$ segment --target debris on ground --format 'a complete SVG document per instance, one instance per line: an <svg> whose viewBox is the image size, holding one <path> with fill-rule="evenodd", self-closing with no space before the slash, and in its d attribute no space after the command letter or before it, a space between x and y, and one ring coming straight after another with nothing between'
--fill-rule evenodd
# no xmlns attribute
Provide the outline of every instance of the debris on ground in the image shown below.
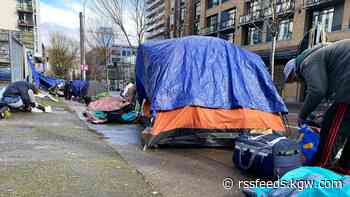
<svg viewBox="0 0 350 197"><path fill-rule="evenodd" d="M83 114L87 121L94 124L100 124L112 122L119 123L123 123L125 124L130 123L134 123L138 118L138 114L135 110L135 100L134 102L135 94L135 88L133 84L129 84L124 91L120 96L109 96L109 94L103 93L96 96L99 99L89 103L87 110Z"/></svg>

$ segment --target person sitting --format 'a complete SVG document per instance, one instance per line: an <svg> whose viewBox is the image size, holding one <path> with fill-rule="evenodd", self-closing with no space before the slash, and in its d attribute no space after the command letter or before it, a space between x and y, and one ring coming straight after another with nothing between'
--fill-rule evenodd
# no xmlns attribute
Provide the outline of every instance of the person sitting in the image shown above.
<svg viewBox="0 0 350 197"><path fill-rule="evenodd" d="M28 82L24 81L19 81L11 83L7 86L3 94L2 102L6 104L10 107L14 109L22 110L27 111L31 111L31 108L36 106L35 97L34 99L34 94L38 93L39 91L34 85Z"/></svg>

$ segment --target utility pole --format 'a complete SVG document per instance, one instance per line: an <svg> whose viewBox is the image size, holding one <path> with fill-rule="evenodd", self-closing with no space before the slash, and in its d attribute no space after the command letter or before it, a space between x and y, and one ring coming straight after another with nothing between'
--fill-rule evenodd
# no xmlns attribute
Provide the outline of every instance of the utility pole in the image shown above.
<svg viewBox="0 0 350 197"><path fill-rule="evenodd" d="M270 61L271 67L271 75L273 82L275 77L275 68L275 56L277 40L277 35L278 29L277 31L278 25L276 9L276 0L272 0L271 4L272 14L272 22L271 26L272 40L271 45L272 43L271 63Z"/></svg>
<svg viewBox="0 0 350 197"><path fill-rule="evenodd" d="M108 45L105 49L105 50L106 66L105 64L106 68L106 78L107 86L107 90L108 94L110 92L109 77L109 66L108 68L109 60L109 53L108 49L109 51Z"/></svg>
<svg viewBox="0 0 350 197"><path fill-rule="evenodd" d="M79 13L80 23L80 41L81 63L81 78L82 80L86 80L86 65L85 48L85 26L84 20L85 22L85 17L83 13L81 12Z"/></svg>

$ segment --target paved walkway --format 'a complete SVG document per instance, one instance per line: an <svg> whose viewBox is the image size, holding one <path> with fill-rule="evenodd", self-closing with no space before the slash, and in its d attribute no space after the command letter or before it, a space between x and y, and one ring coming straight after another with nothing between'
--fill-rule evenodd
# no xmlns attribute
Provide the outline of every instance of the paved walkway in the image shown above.
<svg viewBox="0 0 350 197"><path fill-rule="evenodd" d="M63 196L76 197L80 196L85 197L127 197L162 196L153 187L144 180L144 177L133 168L99 135L91 131L71 112L63 104L55 104L54 113L50 114L16 113L10 120L0 120L0 197L14 196L23 197L48 197Z"/></svg>
<svg viewBox="0 0 350 197"><path fill-rule="evenodd" d="M138 169L145 177L146 180L154 185L157 191L160 191L165 197L220 197L243 196L239 188L238 181L253 179L252 177L248 177L233 167L232 158L233 150L211 149L203 149L199 148L193 149L150 149L146 151L142 151L140 145L140 133L142 129L136 125L119 125L115 124L95 125L86 123L90 128L104 135L110 143L127 162ZM230 177L234 179L235 183L233 188L229 190L225 190L221 184L226 177ZM85 109L85 106L70 102L69 106L76 111L82 120L84 120L82 113Z"/></svg>

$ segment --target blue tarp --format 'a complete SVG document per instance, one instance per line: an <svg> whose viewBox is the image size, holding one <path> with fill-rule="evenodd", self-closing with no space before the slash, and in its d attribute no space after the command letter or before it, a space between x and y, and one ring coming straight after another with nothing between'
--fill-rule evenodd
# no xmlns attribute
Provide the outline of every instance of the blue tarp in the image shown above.
<svg viewBox="0 0 350 197"><path fill-rule="evenodd" d="M31 57L29 55L28 57L28 62L32 71L32 75L33 77L34 83L37 87L42 86L48 89L48 88L52 87L61 83L64 83L64 81L63 79L59 79L52 77L46 76L43 74L37 71Z"/></svg>
<svg viewBox="0 0 350 197"><path fill-rule="evenodd" d="M350 176L343 176L338 174L334 172L323 168L315 167L300 167L300 168L293 170L289 172L281 178L278 182L270 183L270 188L267 188L266 185L259 187L259 183L257 183L255 188L244 188L244 191L247 192L248 196L271 197L290 197L288 196L307 197L316 196L320 197L333 196L337 196L341 197L350 196Z"/></svg>
<svg viewBox="0 0 350 197"><path fill-rule="evenodd" d="M87 94L88 89L89 85L90 84L86 81L80 80L74 80L70 81L70 82L72 93L73 96L78 97L86 96Z"/></svg>
<svg viewBox="0 0 350 197"><path fill-rule="evenodd" d="M46 87L44 88L49 88L65 82L63 79L59 79L43 75L44 74L40 74L39 79L40 77L40 85Z"/></svg>
<svg viewBox="0 0 350 197"><path fill-rule="evenodd" d="M230 109L244 107L269 112L288 112L286 106L276 90L266 66L259 56L219 38L198 36L192 36L184 38L145 43L138 48L136 70L136 77L137 89L140 100L147 98L151 103L151 110L154 112L162 110L171 110L191 105L212 108L219 108Z"/></svg>

